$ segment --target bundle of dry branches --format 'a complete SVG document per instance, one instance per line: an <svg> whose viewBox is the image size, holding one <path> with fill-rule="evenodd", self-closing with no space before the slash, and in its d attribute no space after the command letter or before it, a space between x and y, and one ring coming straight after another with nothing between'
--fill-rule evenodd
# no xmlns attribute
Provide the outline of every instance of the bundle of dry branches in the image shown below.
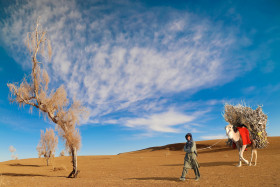
<svg viewBox="0 0 280 187"><path fill-rule="evenodd" d="M266 128L267 120L267 115L263 113L262 108L263 107L259 106L254 111L252 108L239 104L234 106L229 104L225 104L225 106L224 119L235 127L242 126L240 125L245 125L248 129L252 138L256 141L256 148L261 149L267 147L268 143L267 136Z"/></svg>

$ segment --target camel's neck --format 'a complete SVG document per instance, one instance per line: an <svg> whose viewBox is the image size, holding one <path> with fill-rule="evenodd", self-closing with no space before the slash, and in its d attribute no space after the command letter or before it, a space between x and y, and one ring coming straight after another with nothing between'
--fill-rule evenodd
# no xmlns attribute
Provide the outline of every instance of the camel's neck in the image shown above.
<svg viewBox="0 0 280 187"><path fill-rule="evenodd" d="M232 130L229 134L229 138L233 140L234 142L238 142L240 139L240 135L238 130L236 133L233 131Z"/></svg>

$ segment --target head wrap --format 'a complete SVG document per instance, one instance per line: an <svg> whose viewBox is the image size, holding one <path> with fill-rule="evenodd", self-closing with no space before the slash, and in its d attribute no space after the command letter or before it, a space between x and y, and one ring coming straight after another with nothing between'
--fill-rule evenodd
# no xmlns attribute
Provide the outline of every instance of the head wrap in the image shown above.
<svg viewBox="0 0 280 187"><path fill-rule="evenodd" d="M193 145L192 133L191 135L191 133L187 133L185 137L187 141L185 146L186 146L187 149L191 149ZM189 135L191 138L189 141L187 138Z"/></svg>
<svg viewBox="0 0 280 187"><path fill-rule="evenodd" d="M187 133L185 136L185 139L188 140L187 137L190 136L191 138L190 142L191 140L192 142L192 134L191 133Z"/></svg>

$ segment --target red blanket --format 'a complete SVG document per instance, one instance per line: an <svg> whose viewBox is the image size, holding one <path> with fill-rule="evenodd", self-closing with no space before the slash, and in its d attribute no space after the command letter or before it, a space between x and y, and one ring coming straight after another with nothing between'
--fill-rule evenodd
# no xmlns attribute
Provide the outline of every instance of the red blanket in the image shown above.
<svg viewBox="0 0 280 187"><path fill-rule="evenodd" d="M249 135L249 132L247 128L243 127L237 127L238 130L241 136L243 142L243 146L244 145L252 144L251 143ZM235 143L233 143L233 147L235 150L236 146Z"/></svg>
<svg viewBox="0 0 280 187"><path fill-rule="evenodd" d="M238 130L241 136L243 142L243 146L244 145L252 144L251 143L249 135L249 132L247 128L243 127L237 127Z"/></svg>

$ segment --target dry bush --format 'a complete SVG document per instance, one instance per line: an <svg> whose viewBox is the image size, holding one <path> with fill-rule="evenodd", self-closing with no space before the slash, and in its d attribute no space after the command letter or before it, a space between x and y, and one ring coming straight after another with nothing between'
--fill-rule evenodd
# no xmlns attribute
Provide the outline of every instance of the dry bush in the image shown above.
<svg viewBox="0 0 280 187"><path fill-rule="evenodd" d="M15 154L16 150L12 145L9 147L9 151L13 154L11 156L13 160L18 160L18 155Z"/></svg>
<svg viewBox="0 0 280 187"><path fill-rule="evenodd" d="M65 156L65 153L63 149L60 153L60 156Z"/></svg>
<svg viewBox="0 0 280 187"><path fill-rule="evenodd" d="M27 34L27 38L26 43L30 53L32 66L31 79L24 78L20 84L12 83L8 84L11 94L10 101L18 103L21 106L28 105L37 109L55 123L60 136L65 140L66 149L70 152L72 159L73 170L68 177L76 177L78 173L77 166L77 151L80 149L81 139L79 131L76 126L80 121L78 120L87 116L87 109L81 105L80 102L75 99L70 103L67 97L67 93L62 85L56 90L48 90L49 80L48 73L43 69L42 62L37 61L37 56L40 55L44 57L47 51L50 60L51 58L52 51L49 39L47 37L47 32L43 30L38 21L37 22L34 31Z"/></svg>
<svg viewBox="0 0 280 187"><path fill-rule="evenodd" d="M225 106L224 119L235 127L242 125L246 125L249 131L251 136L256 142L256 148L260 149L263 148L267 147L268 143L267 136L266 128L267 120L267 115L263 113L261 105L256 108L258 109L253 110L253 109L245 105L239 104L234 106L229 104L225 104Z"/></svg>
<svg viewBox="0 0 280 187"><path fill-rule="evenodd" d="M37 147L38 154L39 158L43 155L46 160L47 164L48 167L49 163L49 159L55 157L55 151L57 147L58 142L58 138L55 134L53 130L53 129L49 128L51 129L46 129L46 130L45 134L43 130L41 130L41 138L39 143Z"/></svg>
<svg viewBox="0 0 280 187"><path fill-rule="evenodd" d="M53 167L53 171L65 171L68 170L64 167Z"/></svg>

